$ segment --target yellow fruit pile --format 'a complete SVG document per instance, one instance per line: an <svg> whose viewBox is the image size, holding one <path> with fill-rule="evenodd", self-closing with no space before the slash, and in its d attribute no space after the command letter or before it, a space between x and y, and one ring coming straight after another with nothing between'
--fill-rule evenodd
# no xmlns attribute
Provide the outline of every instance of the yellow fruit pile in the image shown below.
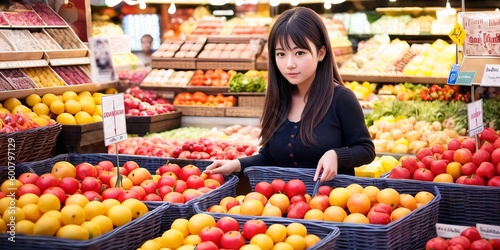
<svg viewBox="0 0 500 250"><path fill-rule="evenodd" d="M31 118L31 120L40 126L47 126L56 122L49 116L49 109L40 104L41 98L37 95L30 95L26 100L26 106L18 99L14 97L8 98L1 103L0 104L0 113L10 113L14 115L20 112L26 115Z"/></svg>
<svg viewBox="0 0 500 250"><path fill-rule="evenodd" d="M56 116L56 121L64 125L81 125L95 122L102 121L101 108L101 99L102 93L95 92L97 93L92 94L88 91L83 91L77 94L75 91L66 91L61 95L57 96L53 94L46 94L41 98L41 102L39 105L49 109L51 115Z"/></svg>
<svg viewBox="0 0 500 250"><path fill-rule="evenodd" d="M210 214L194 214L190 219L181 218L174 220L169 229L160 236L143 243L139 250L164 249L192 250L196 248L198 244L203 243L199 234L202 230L208 227L218 227L216 221ZM318 243L321 239L316 235L308 232L306 226L297 222L293 222L287 225L283 224L271 224L267 226L265 233L256 234L243 246L239 249L250 250L269 250L274 249L283 250L306 249L311 247ZM240 234L244 225L240 224Z"/></svg>
<svg viewBox="0 0 500 250"><path fill-rule="evenodd" d="M96 200L90 202L83 194L74 194L67 197L64 206L62 206L59 199L53 194L48 193L38 196L32 193L27 193L16 199L16 207L11 207L11 197L5 197L0 200L0 233L5 233L11 229L6 226L11 222L11 218L15 218L15 234L35 235L54 236L60 238L79 240L88 240L110 231L117 227L121 226L143 215L149 211L146 205L141 201L134 199L128 199L121 203L117 200L113 199L107 199L101 202Z"/></svg>
<svg viewBox="0 0 500 250"><path fill-rule="evenodd" d="M51 87L62 86L66 86L66 84L48 67L37 67L33 68L24 68L22 69L24 73L30 77L35 83L38 88Z"/></svg>

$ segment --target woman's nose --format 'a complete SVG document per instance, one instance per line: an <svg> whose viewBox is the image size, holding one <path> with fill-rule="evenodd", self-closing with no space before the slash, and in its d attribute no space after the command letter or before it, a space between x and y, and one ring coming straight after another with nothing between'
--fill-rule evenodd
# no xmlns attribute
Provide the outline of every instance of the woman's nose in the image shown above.
<svg viewBox="0 0 500 250"><path fill-rule="evenodd" d="M296 67L296 66L293 60L292 59L288 59L287 62L287 67L288 69L292 69Z"/></svg>

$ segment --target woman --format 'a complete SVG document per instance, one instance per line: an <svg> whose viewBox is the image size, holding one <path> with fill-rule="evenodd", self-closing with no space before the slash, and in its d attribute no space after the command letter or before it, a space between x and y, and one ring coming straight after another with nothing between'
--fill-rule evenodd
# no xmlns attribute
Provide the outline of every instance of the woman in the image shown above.
<svg viewBox="0 0 500 250"><path fill-rule="evenodd" d="M315 181L320 177L321 182L331 180L338 174L354 175L354 167L372 162L375 157L374 145L364 122L364 114L355 95L343 85L335 63L327 31L320 16L311 9L301 7L287 10L280 15L271 29L268 42L269 58L269 78L264 111L260 121L262 130L260 135L262 146L258 154L230 161L222 160L215 161L206 168L206 172L228 174L241 171L248 166L268 166L316 168Z"/></svg>

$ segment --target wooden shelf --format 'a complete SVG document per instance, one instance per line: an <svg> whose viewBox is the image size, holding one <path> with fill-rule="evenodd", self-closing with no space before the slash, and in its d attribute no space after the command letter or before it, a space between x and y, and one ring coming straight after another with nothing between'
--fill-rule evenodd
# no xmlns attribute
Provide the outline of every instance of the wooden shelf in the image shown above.
<svg viewBox="0 0 500 250"><path fill-rule="evenodd" d="M105 83L94 84L96 83L65 86L56 87L40 88L18 90L4 91L0 92L0 102L10 97L14 97L19 99L23 99L32 94L37 94L41 96L45 94L50 93L58 95L58 94L62 94L66 91L71 90L76 92L80 92L86 90L92 92L101 90L112 87L116 87L117 82L109 82Z"/></svg>
<svg viewBox="0 0 500 250"><path fill-rule="evenodd" d="M355 81L362 82L366 81L374 83L401 83L408 82L412 83L431 84L447 84L447 77L420 77L416 76L394 75L371 75L355 74L357 75L349 74L341 74L343 81Z"/></svg>

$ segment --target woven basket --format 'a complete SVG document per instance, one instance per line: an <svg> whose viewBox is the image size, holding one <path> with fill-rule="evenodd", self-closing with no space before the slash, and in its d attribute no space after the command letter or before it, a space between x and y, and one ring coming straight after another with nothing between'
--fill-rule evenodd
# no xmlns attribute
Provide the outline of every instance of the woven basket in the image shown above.
<svg viewBox="0 0 500 250"><path fill-rule="evenodd" d="M435 186L439 188L442 198L439 207L439 214L438 219L439 223L474 226L478 223L500 225L500 188L496 187L467 185L463 184L430 182L413 180L393 179L387 179L399 183L403 186L413 185L414 186L428 187Z"/></svg>
<svg viewBox="0 0 500 250"><path fill-rule="evenodd" d="M226 182L216 189L209 192L199 197L189 201L184 204L170 204L169 212L162 217L162 230L166 230L175 219L180 218L187 218L194 214L193 204L198 201L202 201L214 199L221 199L227 196L235 196L236 192L236 188L239 180L237 176L231 175L226 177ZM50 172L52 167L56 162L64 160L73 164L77 164L83 162L87 162L91 164L97 164L99 161L108 160L112 162L116 165L116 155L112 154L63 154L52 158L36 162L25 163L21 165L21 169L26 169L32 172L39 174ZM119 155L120 166L127 161L135 161L140 166L147 169L153 174L161 166L168 162L179 164L181 167L190 164L197 166L200 170L204 170L213 161L189 160L170 158L165 158L142 156ZM144 201L147 205L153 208L162 206L165 202Z"/></svg>
<svg viewBox="0 0 500 250"><path fill-rule="evenodd" d="M439 189L435 187L414 185L403 185L399 182L386 179L361 178L352 176L338 175L334 180L320 184L335 187L345 187L353 183L357 183L364 187L370 185L376 186L380 189L389 187L395 189L400 193L406 193L414 195L420 191L429 191L435 195L434 199L425 205L418 208L408 215L398 220L386 225L361 224L345 223L337 223L321 221L314 221L315 224L327 224L327 226L334 226L339 228L341 232L335 243L338 249L422 249L428 240L436 236L435 225L438 221L438 210L441 197ZM244 174L248 176L252 190L258 182L263 181L270 182L277 178L287 181L293 179L299 179L303 180L307 188L307 193L313 194L314 190L318 183L312 181L316 169L312 169L269 167L250 167L244 170ZM197 203L194 208L198 212L205 212L209 206L217 204L221 200L211 200ZM297 221L303 222L308 220L301 219Z"/></svg>
<svg viewBox="0 0 500 250"><path fill-rule="evenodd" d="M61 131L62 125L58 123L57 124L22 131L4 134L0 134L0 166L5 166L28 161L34 161L47 158L50 154L55 145L58 135Z"/></svg>
<svg viewBox="0 0 500 250"><path fill-rule="evenodd" d="M137 249L146 241L150 239L151 235L156 235L160 234L161 216L167 212L170 205L166 203L159 207L154 207L147 205L150 211L144 215L124 225L93 239L82 241L64 239L48 236L41 236L23 235L19 234L15 235L15 242L9 241L10 234L0 233L0 249L7 249L11 250L16 249L22 250L33 249L40 249L45 248L53 250L63 250L86 249L90 250L103 249Z"/></svg>

